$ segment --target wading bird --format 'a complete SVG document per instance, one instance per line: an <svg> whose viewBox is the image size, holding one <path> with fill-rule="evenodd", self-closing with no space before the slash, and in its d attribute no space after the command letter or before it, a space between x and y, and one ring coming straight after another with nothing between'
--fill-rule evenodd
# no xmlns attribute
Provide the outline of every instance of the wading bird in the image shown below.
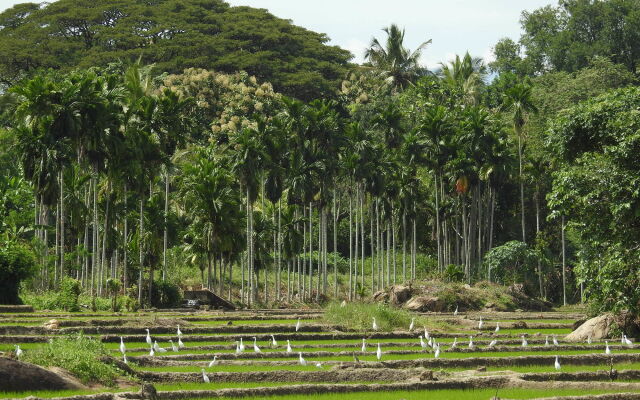
<svg viewBox="0 0 640 400"><path fill-rule="evenodd" d="M124 364L128 364L127 357L126 359L126 354L123 354L123 362Z"/></svg>
<svg viewBox="0 0 640 400"><path fill-rule="evenodd" d="M172 340L169 340L173 352L179 352L179 348L176 346Z"/></svg>
<svg viewBox="0 0 640 400"><path fill-rule="evenodd" d="M151 346L152 345L153 345L152 339L151 338L149 329L146 329L147 334L146 337L146 343Z"/></svg>
<svg viewBox="0 0 640 400"><path fill-rule="evenodd" d="M490 348L494 347L497 343L497 340L495 339L491 341L488 346Z"/></svg>
<svg viewBox="0 0 640 400"><path fill-rule="evenodd" d="M301 323L300 318L298 318L295 326L295 331L298 332L301 326Z"/></svg>
<svg viewBox="0 0 640 400"><path fill-rule="evenodd" d="M23 354L23 350L21 349L19 345L14 345L15 349L16 358L20 358Z"/></svg>
<svg viewBox="0 0 640 400"><path fill-rule="evenodd" d="M592 344L592 338L590 334L587 339L587 344Z"/></svg>
<svg viewBox="0 0 640 400"><path fill-rule="evenodd" d="M123 337L120 337L121 341L119 349L120 349L120 352L124 355L126 351L126 349L125 345L123 341Z"/></svg>
<svg viewBox="0 0 640 400"><path fill-rule="evenodd" d="M376 354L377 360L380 361L382 356L382 352L381 350L380 343L378 343Z"/></svg>
<svg viewBox="0 0 640 400"><path fill-rule="evenodd" d="M413 318L412 317L411 322L409 326L409 331L413 331L414 327L415 318Z"/></svg>
<svg viewBox="0 0 640 400"><path fill-rule="evenodd" d="M450 348L451 349L452 349L456 348L457 344L457 338L458 337L454 338L454 340Z"/></svg>
<svg viewBox="0 0 640 400"><path fill-rule="evenodd" d="M610 353L611 355L611 351L608 345L608 343L609 342L605 341L605 354L609 355Z"/></svg>
<svg viewBox="0 0 640 400"><path fill-rule="evenodd" d="M186 347L182 341L181 338L178 338L178 347L180 348L184 348Z"/></svg>
<svg viewBox="0 0 640 400"><path fill-rule="evenodd" d="M481 316L478 323L478 330L481 330L483 326L483 321Z"/></svg>
<svg viewBox="0 0 640 400"><path fill-rule="evenodd" d="M366 352L366 341L364 337L362 340L361 352L362 351L363 353Z"/></svg>
<svg viewBox="0 0 640 400"><path fill-rule="evenodd" d="M522 347L527 347L528 343L524 335L522 335Z"/></svg>
<svg viewBox="0 0 640 400"><path fill-rule="evenodd" d="M497 322L496 325L495 331L497 334L500 330L499 322Z"/></svg>
<svg viewBox="0 0 640 400"><path fill-rule="evenodd" d="M245 345L243 343L243 338L240 338L240 342L239 347L241 352L244 352L245 350Z"/></svg>
<svg viewBox="0 0 640 400"><path fill-rule="evenodd" d="M555 356L555 361L554 366L556 370L560 370L561 368L561 366L559 362L558 356Z"/></svg>
<svg viewBox="0 0 640 400"><path fill-rule="evenodd" d="M307 362L303 357L301 352L299 352L299 364L303 366L306 366L307 364Z"/></svg>
<svg viewBox="0 0 640 400"><path fill-rule="evenodd" d="M155 356L155 353L153 347L151 347L149 355L151 357Z"/></svg>
<svg viewBox="0 0 640 400"><path fill-rule="evenodd" d="M426 328L425 326L424 328L424 336L425 340L429 339L430 337L429 333Z"/></svg>
<svg viewBox="0 0 640 400"><path fill-rule="evenodd" d="M292 351L291 344L290 346L290 342L291 341L287 340L287 350L286 348L287 353L291 353Z"/></svg>
<svg viewBox="0 0 640 400"><path fill-rule="evenodd" d="M210 383L210 379L209 378L205 372L205 370L203 369L201 369L202 373L202 375L204 383Z"/></svg>
<svg viewBox="0 0 640 400"><path fill-rule="evenodd" d="M258 346L257 343L257 338L255 337L253 337L254 341L253 348L254 348L254 352L257 353L262 353L262 352Z"/></svg>
<svg viewBox="0 0 640 400"><path fill-rule="evenodd" d="M549 346L548 336L545 337L545 342L544 344L545 346Z"/></svg>
<svg viewBox="0 0 640 400"><path fill-rule="evenodd" d="M627 338L626 334L624 335L623 336L623 343L628 346L631 347L633 346L633 344L631 340Z"/></svg>
<svg viewBox="0 0 640 400"><path fill-rule="evenodd" d="M421 348L426 351L427 345L424 341L422 335L419 336Z"/></svg>
<svg viewBox="0 0 640 400"><path fill-rule="evenodd" d="M469 338L469 342L468 346L469 348L473 348L474 347L473 342L473 338L471 335Z"/></svg>
<svg viewBox="0 0 640 400"><path fill-rule="evenodd" d="M559 345L557 339L555 335L554 335L552 339L553 339L553 342L554 346L558 346Z"/></svg>
<svg viewBox="0 0 640 400"><path fill-rule="evenodd" d="M181 326L177 325L177 336L180 337L182 336L182 331L181 333L180 327Z"/></svg>
<svg viewBox="0 0 640 400"><path fill-rule="evenodd" d="M457 304L454 312L453 315L456 316L458 315L458 306Z"/></svg>
<svg viewBox="0 0 640 400"><path fill-rule="evenodd" d="M372 325L372 329L375 331L379 330L378 329L378 326L376 320L376 319L377 318L373 317Z"/></svg>
<svg viewBox="0 0 640 400"><path fill-rule="evenodd" d="M218 356L214 356L213 360L208 364L209 369L210 368L218 364L217 357Z"/></svg>
<svg viewBox="0 0 640 400"><path fill-rule="evenodd" d="M238 354L242 352L240 349L239 343L238 341L234 342L236 343L236 354Z"/></svg>
<svg viewBox="0 0 640 400"><path fill-rule="evenodd" d="M434 353L434 358L439 358L440 352L440 348L441 347L437 346Z"/></svg>
<svg viewBox="0 0 640 400"><path fill-rule="evenodd" d="M271 342L271 346L275 348L276 347L278 346L277 342L274 336L275 335L271 335L272 340Z"/></svg>

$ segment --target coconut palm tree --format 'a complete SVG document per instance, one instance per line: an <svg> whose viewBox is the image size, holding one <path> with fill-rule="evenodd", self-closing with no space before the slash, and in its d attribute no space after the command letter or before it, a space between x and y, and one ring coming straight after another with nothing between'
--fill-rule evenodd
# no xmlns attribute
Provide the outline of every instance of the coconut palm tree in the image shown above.
<svg viewBox="0 0 640 400"><path fill-rule="evenodd" d="M365 59L375 68L381 72L383 76L396 90L405 88L411 84L422 75L426 74L428 71L420 66L419 61L423 51L427 45L431 43L431 39L422 43L413 51L404 47L404 41L405 31L394 24L382 29L387 35L386 41L383 45L377 38L373 38L368 49L365 51Z"/></svg>

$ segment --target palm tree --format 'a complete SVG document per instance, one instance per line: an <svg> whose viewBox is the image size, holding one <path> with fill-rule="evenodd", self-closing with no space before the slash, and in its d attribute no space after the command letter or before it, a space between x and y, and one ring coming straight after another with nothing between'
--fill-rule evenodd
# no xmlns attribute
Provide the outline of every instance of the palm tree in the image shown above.
<svg viewBox="0 0 640 400"><path fill-rule="evenodd" d="M524 139L523 130L528 114L537 112L537 108L533 102L532 97L532 86L527 83L519 83L505 91L503 108L512 114L514 130L518 139L519 174L521 205L521 217L522 241L526 244L525 219L524 194L523 165L523 156L522 152Z"/></svg>
<svg viewBox="0 0 640 400"><path fill-rule="evenodd" d="M379 70L390 84L396 89L404 89L427 71L419 65L419 60L423 50L427 45L431 43L431 39L422 43L413 52L404 47L404 41L405 31L400 29L397 25L393 24L382 29L387 35L387 39L385 45L381 44L377 38L373 38L370 45L365 54L365 59L369 61L373 67Z"/></svg>
<svg viewBox="0 0 640 400"><path fill-rule="evenodd" d="M486 67L481 58L472 58L468 52L462 58L458 55L448 64L441 63L441 69L438 74L441 79L446 86L459 93L464 103L474 105L479 103L481 91L485 83L484 81L487 71Z"/></svg>

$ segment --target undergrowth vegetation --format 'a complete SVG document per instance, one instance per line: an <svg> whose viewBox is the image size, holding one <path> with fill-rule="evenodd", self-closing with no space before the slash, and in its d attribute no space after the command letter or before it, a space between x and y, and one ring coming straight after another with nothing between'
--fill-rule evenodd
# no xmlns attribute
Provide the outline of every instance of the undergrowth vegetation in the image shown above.
<svg viewBox="0 0 640 400"><path fill-rule="evenodd" d="M323 318L325 322L343 327L351 330L372 331L372 318L376 318L376 322L379 331L391 331L395 329L408 329L413 315L404 310L391 307L385 304L367 303L330 303L326 309ZM415 321L415 327L417 328L427 324L426 319L417 317Z"/></svg>
<svg viewBox="0 0 640 400"><path fill-rule="evenodd" d="M101 357L108 356L108 352L102 343L82 334L53 339L49 342L24 353L24 360L44 367L57 367L65 369L74 375L84 383L98 383L113 387L121 371L113 365L107 364L100 361Z"/></svg>

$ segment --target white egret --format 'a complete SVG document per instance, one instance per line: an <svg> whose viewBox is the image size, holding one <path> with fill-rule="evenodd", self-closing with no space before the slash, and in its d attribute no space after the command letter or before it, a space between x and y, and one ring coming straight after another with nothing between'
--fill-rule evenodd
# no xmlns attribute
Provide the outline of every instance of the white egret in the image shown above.
<svg viewBox="0 0 640 400"><path fill-rule="evenodd" d="M120 337L121 341L119 349L120 349L120 352L124 355L126 351L126 349L125 345L123 341L123 337Z"/></svg>
<svg viewBox="0 0 640 400"><path fill-rule="evenodd" d="M561 368L561 366L559 362L558 356L555 356L555 361L554 366L556 370L560 370Z"/></svg>
<svg viewBox="0 0 640 400"><path fill-rule="evenodd" d="M147 334L146 337L146 343L151 346L152 345L153 345L152 339L151 338L149 329L146 329Z"/></svg>
<svg viewBox="0 0 640 400"><path fill-rule="evenodd" d="M172 340L169 340L173 352L179 352L179 348L176 346Z"/></svg>
<svg viewBox="0 0 640 400"><path fill-rule="evenodd" d="M124 364L128 364L127 357L126 359L126 354L123 354L123 362Z"/></svg>
<svg viewBox="0 0 640 400"><path fill-rule="evenodd" d="M478 330L481 330L483 326L483 321L481 316L478 323Z"/></svg>
<svg viewBox="0 0 640 400"><path fill-rule="evenodd" d="M366 352L366 341L364 337L362 340L361 352L362 351L363 353Z"/></svg>
<svg viewBox="0 0 640 400"><path fill-rule="evenodd" d="M154 341L154 350L160 353L164 353L168 351L167 350L163 348L160 347L157 343L157 341Z"/></svg>
<svg viewBox="0 0 640 400"><path fill-rule="evenodd" d="M527 347L528 343L524 335L522 335L522 347Z"/></svg>
<svg viewBox="0 0 640 400"><path fill-rule="evenodd" d="M497 340L495 339L491 341L488 346L490 348L494 347L497 343Z"/></svg>
<svg viewBox="0 0 640 400"><path fill-rule="evenodd" d="M426 351L427 345L424 341L422 335L419 336L421 348Z"/></svg>
<svg viewBox="0 0 640 400"><path fill-rule="evenodd" d="M457 344L457 338L458 337L454 338L454 340L450 348L451 349L452 349L456 348Z"/></svg>
<svg viewBox="0 0 640 400"><path fill-rule="evenodd" d="M590 334L587 339L587 344L592 344L592 338Z"/></svg>
<svg viewBox="0 0 640 400"><path fill-rule="evenodd" d="M611 355L611 351L608 345L608 343L609 342L605 341L605 354L609 355L610 353Z"/></svg>
<svg viewBox="0 0 640 400"><path fill-rule="evenodd" d="M182 341L181 338L178 338L178 347L180 348L184 348L186 347Z"/></svg>
<svg viewBox="0 0 640 400"><path fill-rule="evenodd" d="M427 344L429 347L433 347L433 342L431 336L428 340Z"/></svg>
<svg viewBox="0 0 640 400"><path fill-rule="evenodd" d="M243 338L240 338L240 342L239 347L241 352L244 352L245 350L245 345L243 343Z"/></svg>
<svg viewBox="0 0 640 400"><path fill-rule="evenodd" d="M555 335L553 337L553 342L554 346L558 346L559 345L557 339Z"/></svg>
<svg viewBox="0 0 640 400"><path fill-rule="evenodd" d="M409 331L413 331L414 327L415 318L413 318L412 317L411 322L409 326Z"/></svg>
<svg viewBox="0 0 640 400"><path fill-rule="evenodd" d="M434 358L439 358L440 352L440 348L441 347L437 346L434 354Z"/></svg>
<svg viewBox="0 0 640 400"><path fill-rule="evenodd" d="M209 369L210 368L218 364L217 357L218 356L214 356L213 360L208 364Z"/></svg>
<svg viewBox="0 0 640 400"><path fill-rule="evenodd" d="M202 373L202 375L204 383L210 383L210 379L209 378L205 372L205 370L203 369L201 369Z"/></svg>
<svg viewBox="0 0 640 400"><path fill-rule="evenodd" d="M258 346L257 343L257 338L255 337L253 337L254 341L253 348L254 348L254 352L257 353L262 353L262 352Z"/></svg>
<svg viewBox="0 0 640 400"><path fill-rule="evenodd" d="M234 342L236 343L236 354L238 354L242 352L240 349L239 343L238 341Z"/></svg>
<svg viewBox="0 0 640 400"><path fill-rule="evenodd" d="M297 322L295 326L295 331L298 332L301 326L301 322L299 317L297 320Z"/></svg>
<svg viewBox="0 0 640 400"><path fill-rule="evenodd" d="M14 345L15 349L16 358L20 358L23 354L23 350L21 349L19 345Z"/></svg>
<svg viewBox="0 0 640 400"><path fill-rule="evenodd" d="M180 337L182 336L182 333L180 329L180 325L177 325L177 336Z"/></svg>
<svg viewBox="0 0 640 400"><path fill-rule="evenodd" d="M496 326L495 331L497 334L500 330L499 322L496 322Z"/></svg>
<svg viewBox="0 0 640 400"><path fill-rule="evenodd" d="M548 336L545 336L545 341L544 345L547 346L549 346Z"/></svg>
<svg viewBox="0 0 640 400"><path fill-rule="evenodd" d="M474 347L473 342L473 338L471 335L469 338L469 342L468 346L469 348L473 348Z"/></svg>
<svg viewBox="0 0 640 400"><path fill-rule="evenodd" d="M156 355L155 354L153 347L151 347L149 355L150 356L152 357Z"/></svg>
<svg viewBox="0 0 640 400"><path fill-rule="evenodd" d="M318 361L315 365L317 368L322 369L323 367L321 363L319 362Z"/></svg>
<svg viewBox="0 0 640 400"><path fill-rule="evenodd" d="M372 325L372 329L375 331L379 330L378 329L378 326L376 320L376 319L377 318L373 317Z"/></svg>
<svg viewBox="0 0 640 400"><path fill-rule="evenodd" d="M275 335L271 335L272 340L271 344L274 348L278 346L278 344L274 336Z"/></svg>
<svg viewBox="0 0 640 400"><path fill-rule="evenodd" d="M631 340L626 337L628 336L624 335L623 334L623 338L624 344L630 347L634 345L633 344Z"/></svg>
<svg viewBox="0 0 640 400"><path fill-rule="evenodd" d="M376 354L377 360L380 361L382 356L382 352L381 350L380 343L378 343Z"/></svg>
<svg viewBox="0 0 640 400"><path fill-rule="evenodd" d="M425 326L424 328L424 336L425 340L429 339L430 336L428 331L427 330Z"/></svg>
<svg viewBox="0 0 640 400"><path fill-rule="evenodd" d="M299 352L299 364L303 366L306 366L307 364L307 362L303 357L301 352Z"/></svg>
<svg viewBox="0 0 640 400"><path fill-rule="evenodd" d="M287 340L287 350L286 348L287 353L291 353L292 351L291 344L290 346L290 342L291 341Z"/></svg>
<svg viewBox="0 0 640 400"><path fill-rule="evenodd" d="M456 307L453 314L455 316L459 315L458 314L458 305L456 305Z"/></svg>

